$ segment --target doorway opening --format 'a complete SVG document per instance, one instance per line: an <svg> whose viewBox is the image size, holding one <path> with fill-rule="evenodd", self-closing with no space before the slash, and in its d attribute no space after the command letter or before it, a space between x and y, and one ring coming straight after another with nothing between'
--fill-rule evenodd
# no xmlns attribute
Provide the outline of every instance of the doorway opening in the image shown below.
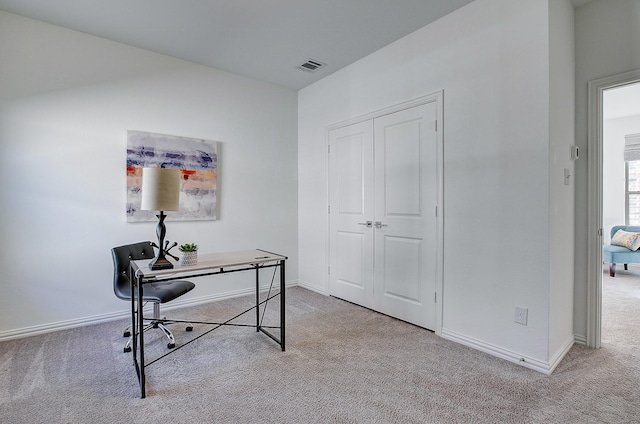
<svg viewBox="0 0 640 424"><path fill-rule="evenodd" d="M614 227L622 225L640 226L640 160L640 156L635 153L636 141L640 136L640 81L618 87L606 89L603 94L603 241L605 245L610 244ZM602 323L601 340L603 345L624 345L630 329L634 327L638 318L637 310L640 306L640 264L629 264L623 267L619 264L613 276L610 275L610 264L605 263L602 275Z"/></svg>
<svg viewBox="0 0 640 424"><path fill-rule="evenodd" d="M625 211L626 205L622 206L622 218L619 209L614 213L610 207L613 198L620 197L620 187L615 187L611 182L625 168L624 161L615 162L616 150L620 150L620 160L624 149L624 141L617 146L615 132L634 132L622 124L632 125L633 118L614 123L615 118L621 118L623 113L630 116L636 113L628 110L631 106L624 106L624 102L619 100L630 92L624 90L640 90L640 70L589 82L589 98L588 102L589 112L588 147L589 154L588 209L588 255L589 261L588 268L587 346L600 349L602 342L603 308L603 263L602 245L609 243L612 222L617 220L619 226L626 224ZM637 96L632 103L639 109ZM628 194L622 186L622 199ZM627 174L622 173L622 185ZM620 108L627 108L626 112L620 112ZM640 124L640 115L637 120ZM610 142L605 145L606 139ZM640 267L637 272L640 276Z"/></svg>

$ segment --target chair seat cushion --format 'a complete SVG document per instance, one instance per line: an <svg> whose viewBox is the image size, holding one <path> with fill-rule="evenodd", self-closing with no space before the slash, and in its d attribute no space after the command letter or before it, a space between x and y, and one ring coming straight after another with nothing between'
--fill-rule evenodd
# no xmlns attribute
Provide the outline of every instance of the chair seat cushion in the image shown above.
<svg viewBox="0 0 640 424"><path fill-rule="evenodd" d="M195 287L195 284L189 281L181 280L176 280L172 281L143 284L143 301L164 303L173 300L190 291Z"/></svg>
<svg viewBox="0 0 640 424"><path fill-rule="evenodd" d="M640 263L640 251L632 251L624 247L612 245L604 245L603 248L603 261L607 263Z"/></svg>
<svg viewBox="0 0 640 424"><path fill-rule="evenodd" d="M630 253L633 252L629 249L621 246L611 245L605 245L603 248L605 252L618 253Z"/></svg>

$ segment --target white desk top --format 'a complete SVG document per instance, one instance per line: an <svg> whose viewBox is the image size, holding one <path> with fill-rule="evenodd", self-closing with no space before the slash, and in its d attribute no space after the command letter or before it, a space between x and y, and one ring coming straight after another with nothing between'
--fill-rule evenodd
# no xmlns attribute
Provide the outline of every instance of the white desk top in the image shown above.
<svg viewBox="0 0 640 424"><path fill-rule="evenodd" d="M242 251L202 254L198 253L198 260L197 264L190 266L181 266L169 257L167 259L174 264L174 268L170 269L154 270L150 270L148 265L151 260L142 260L132 261L132 266L136 275L142 274L144 278L167 276L178 273L183 274L196 273L199 271L233 267L238 266L260 264L276 261L287 260L286 256L272 253L255 249L257 250L246 250Z"/></svg>

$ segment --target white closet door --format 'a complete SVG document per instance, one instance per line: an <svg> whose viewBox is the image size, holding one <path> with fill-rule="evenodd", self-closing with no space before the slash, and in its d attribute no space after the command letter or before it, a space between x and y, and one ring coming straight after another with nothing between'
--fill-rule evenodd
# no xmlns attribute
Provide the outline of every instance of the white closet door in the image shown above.
<svg viewBox="0 0 640 424"><path fill-rule="evenodd" d="M330 236L330 294L349 301L369 308L373 308L373 227L366 224L373 221L374 206L373 149L373 121L367 121L330 131L329 136Z"/></svg>
<svg viewBox="0 0 640 424"><path fill-rule="evenodd" d="M438 200L438 173L436 119L436 103L432 102L374 119L375 160L374 275L374 309L381 312L426 328L435 329L436 321L435 295L436 291L438 238L436 209Z"/></svg>
<svg viewBox="0 0 640 424"><path fill-rule="evenodd" d="M436 125L436 101L329 131L329 234L330 264L329 290L332 295L429 329L436 329L436 293L438 246L438 219L436 215L438 200L438 151Z"/></svg>

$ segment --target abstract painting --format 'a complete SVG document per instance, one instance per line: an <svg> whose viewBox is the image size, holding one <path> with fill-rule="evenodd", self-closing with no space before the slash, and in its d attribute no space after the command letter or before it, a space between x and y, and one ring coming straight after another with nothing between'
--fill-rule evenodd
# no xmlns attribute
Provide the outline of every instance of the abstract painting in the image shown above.
<svg viewBox="0 0 640 424"><path fill-rule="evenodd" d="M216 220L217 200L217 142L213 141L138 131L127 131L127 201L126 210L127 222L136 222L157 221L156 215L157 211L140 211L142 171L143 167L157 167L176 168L181 170L180 211L167 213L167 221L183 221Z"/></svg>

